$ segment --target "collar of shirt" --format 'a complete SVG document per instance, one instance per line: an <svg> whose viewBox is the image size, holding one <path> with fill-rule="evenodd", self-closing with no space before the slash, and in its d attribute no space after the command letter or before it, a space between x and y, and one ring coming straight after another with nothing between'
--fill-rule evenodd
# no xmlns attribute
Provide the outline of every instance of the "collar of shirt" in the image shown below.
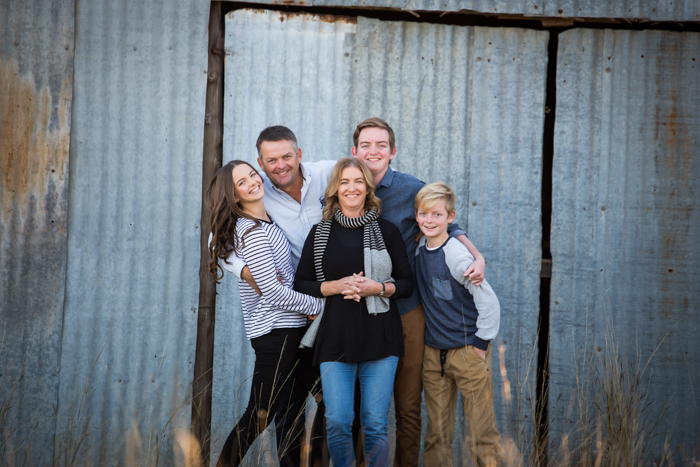
<svg viewBox="0 0 700 467"><path fill-rule="evenodd" d="M336 161L319 161L300 165L301 174L303 178L303 183L301 191L301 203L297 203L293 198L273 184L267 177L263 177L265 189L265 195L264 199L266 211L284 233L289 241L293 266L297 267L303 246L310 229L321 220L325 191L332 168Z"/></svg>
<svg viewBox="0 0 700 467"><path fill-rule="evenodd" d="M389 165L382 179L379 183L376 188L382 187L390 187L392 183L394 177L394 173L392 168Z"/></svg>

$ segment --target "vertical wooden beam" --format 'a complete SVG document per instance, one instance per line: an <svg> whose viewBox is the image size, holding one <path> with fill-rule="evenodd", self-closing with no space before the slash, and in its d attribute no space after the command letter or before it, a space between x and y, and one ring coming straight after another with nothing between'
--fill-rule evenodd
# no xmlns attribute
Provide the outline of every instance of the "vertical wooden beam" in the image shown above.
<svg viewBox="0 0 700 467"><path fill-rule="evenodd" d="M203 151L201 226L200 248L201 252L199 277L200 281L196 349L194 369L191 427L193 433L200 444L204 465L209 465L210 449L212 386L212 374L214 345L216 285L211 278L206 265L209 258L207 241L210 230L210 212L204 202L204 194L217 169L221 167L222 161L224 86L223 87L224 57L223 43L224 33L224 21L221 2L210 2L208 55L208 66Z"/></svg>

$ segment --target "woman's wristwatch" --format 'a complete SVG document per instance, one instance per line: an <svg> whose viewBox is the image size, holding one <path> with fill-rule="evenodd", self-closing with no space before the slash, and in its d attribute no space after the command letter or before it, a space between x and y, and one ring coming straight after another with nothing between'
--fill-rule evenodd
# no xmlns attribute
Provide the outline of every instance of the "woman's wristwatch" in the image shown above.
<svg viewBox="0 0 700 467"><path fill-rule="evenodd" d="M385 294L386 290L385 283L383 282L381 283L382 287L382 291L378 294L378 296L383 297Z"/></svg>

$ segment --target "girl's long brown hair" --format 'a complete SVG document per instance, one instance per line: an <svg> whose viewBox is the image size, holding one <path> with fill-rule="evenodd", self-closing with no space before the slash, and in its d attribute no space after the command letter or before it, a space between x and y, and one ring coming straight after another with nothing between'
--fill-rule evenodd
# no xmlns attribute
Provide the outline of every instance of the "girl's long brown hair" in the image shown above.
<svg viewBox="0 0 700 467"><path fill-rule="evenodd" d="M208 248L210 256L207 266L213 279L218 283L223 276L223 268L219 265L219 260L223 260L227 264L229 264L227 259L234 250L240 251L244 244L243 238L239 238L236 232L236 223L239 217L254 220L256 224L245 232L244 236L253 229L261 225L260 221L245 213L235 200L234 187L232 172L235 167L242 164L247 165L257 172L257 170L248 163L240 160L234 160L229 162L217 171L205 194L205 201L207 206L211 211L211 226L212 238Z"/></svg>
<svg viewBox="0 0 700 467"><path fill-rule="evenodd" d="M339 160L333 169L325 194L325 206L323 210L323 220L327 220L332 218L336 210L340 206L338 198L338 191L343 170L349 167L356 167L361 171L367 188L364 209L368 211L375 209L380 213L381 211L381 201L375 194L375 187L372 175L370 171L363 160L352 157L348 157Z"/></svg>

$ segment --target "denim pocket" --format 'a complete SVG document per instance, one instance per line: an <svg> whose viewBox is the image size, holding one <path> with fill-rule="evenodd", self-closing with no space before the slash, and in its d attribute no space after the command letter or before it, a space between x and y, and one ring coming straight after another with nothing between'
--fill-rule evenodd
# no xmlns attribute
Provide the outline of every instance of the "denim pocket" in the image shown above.
<svg viewBox="0 0 700 467"><path fill-rule="evenodd" d="M433 282L434 294L436 298L444 300L452 300L453 298L451 284L449 280L442 280L437 278L433 278Z"/></svg>

